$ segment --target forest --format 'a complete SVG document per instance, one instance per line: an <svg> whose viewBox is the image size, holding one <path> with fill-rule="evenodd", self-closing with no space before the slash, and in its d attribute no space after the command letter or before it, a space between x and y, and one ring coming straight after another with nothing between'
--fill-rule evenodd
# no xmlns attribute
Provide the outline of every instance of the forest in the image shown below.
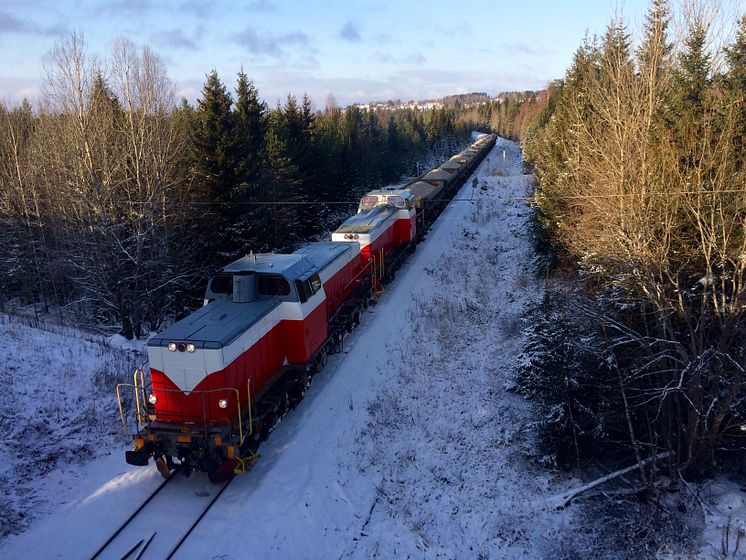
<svg viewBox="0 0 746 560"><path fill-rule="evenodd" d="M198 306L206 277L212 271L249 252L289 250L301 242L322 236L355 211L362 192L418 175L465 144L482 116L451 108L422 111L383 109L367 112L352 105L341 109L330 95L323 109L316 109L309 97L290 96L270 108L242 69L231 86L214 71L208 73L197 104L177 100L163 61L149 46L139 49L126 39L119 39L105 60L89 52L82 36L74 34L56 43L45 66L42 97L16 106L0 105L0 244L5 248L0 255L0 312L13 302L98 332L121 332L126 338L141 337Z"/></svg>
<svg viewBox="0 0 746 560"><path fill-rule="evenodd" d="M679 479L694 480L714 474L719 467L742 469L746 420L746 124L746 16L734 18L716 10L713 3L688 4L675 13L667 0L652 0L639 41L633 38L623 17L615 17L600 38L587 37L576 52L566 76L543 93L544 105L525 128L524 150L539 180L534 203L538 272L548 279L543 304L534 310L519 389L540 404L545 416L539 431L550 463L580 467L598 459L608 466L638 463L643 485L651 489L663 475L674 485Z"/></svg>

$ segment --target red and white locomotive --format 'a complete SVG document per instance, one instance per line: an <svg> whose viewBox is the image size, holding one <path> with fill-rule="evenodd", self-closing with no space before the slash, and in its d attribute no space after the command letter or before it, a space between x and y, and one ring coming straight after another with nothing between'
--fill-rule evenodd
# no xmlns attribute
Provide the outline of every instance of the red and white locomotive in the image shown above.
<svg viewBox="0 0 746 560"><path fill-rule="evenodd" d="M233 262L210 278L204 306L150 339L147 344L150 372L148 384L143 371L135 371L135 420L134 449L125 453L128 464L145 466L152 457L165 477L177 468L186 474L198 469L219 476L245 471L260 444L280 416L300 402L313 374L325 364L328 354L340 351L345 335L358 323L363 309L380 291L435 218L495 142L495 135L483 136L463 153L458 165L434 170L403 188L372 191L362 198L358 212L347 220L333 233L331 242L310 243L290 254L252 254ZM126 427L121 385L117 389L123 421Z"/></svg>

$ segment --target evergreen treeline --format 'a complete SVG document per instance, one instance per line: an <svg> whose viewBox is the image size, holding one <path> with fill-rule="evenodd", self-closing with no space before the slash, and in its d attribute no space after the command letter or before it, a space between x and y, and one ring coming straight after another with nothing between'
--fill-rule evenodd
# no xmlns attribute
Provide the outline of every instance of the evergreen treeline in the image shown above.
<svg viewBox="0 0 746 560"><path fill-rule="evenodd" d="M540 117L547 115L547 105L556 98L557 84L551 83L547 90L518 92L507 92L499 94L495 100L491 100L477 97L469 102L460 98L462 96L453 96L444 99L455 107L462 110L462 117L469 122L478 123L483 127L501 136L522 142L528 137L530 126L535 126ZM478 96L484 94L470 94L470 96Z"/></svg>
<svg viewBox="0 0 746 560"><path fill-rule="evenodd" d="M624 20L615 18L599 40L586 40L578 50L564 80L550 92L551 99L528 127L525 148L541 183L536 195L537 215L559 251L560 272L580 275L576 290L550 290L536 314L522 376L523 389L545 405L544 442L559 462L581 464L593 457L643 462L656 454L670 452L667 472L672 478L708 476L723 459L741 454L746 412L746 155L746 16L740 21L735 39L721 51L713 44L713 18L706 5L682 15L687 33L677 48L668 33L672 12L667 0L652 0L639 46L634 48ZM648 484L655 479L656 465L652 462L640 470Z"/></svg>
<svg viewBox="0 0 746 560"><path fill-rule="evenodd" d="M14 298L74 317L86 326L120 331L131 339L194 307L208 272L250 251L284 250L327 231L355 211L357 201L365 191L423 173L466 143L473 124L455 108L427 111L391 110L363 111L353 106L342 109L332 102L322 111L314 110L309 99L290 96L275 107L267 107L250 79L240 71L233 91L213 70L208 76L196 106L175 103L174 90L161 59L148 48L137 50L126 40L119 41L105 67L87 53L80 36L74 35L58 44L50 55L42 100L33 108L27 101L18 107L0 107L0 311Z"/></svg>

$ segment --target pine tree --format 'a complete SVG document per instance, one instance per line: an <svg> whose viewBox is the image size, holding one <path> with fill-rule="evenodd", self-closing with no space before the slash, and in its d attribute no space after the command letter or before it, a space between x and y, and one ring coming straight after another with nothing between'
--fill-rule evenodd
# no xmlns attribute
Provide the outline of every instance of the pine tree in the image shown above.
<svg viewBox="0 0 746 560"><path fill-rule="evenodd" d="M214 265L218 265L235 256L236 249L230 229L237 219L237 209L233 204L238 184L236 175L238 157L236 145L236 120L232 108L232 97L218 77L217 71L213 70L208 76L192 120L191 134L194 166L193 173L209 201L215 203L205 224L205 229L202 233L205 243L205 253L211 257Z"/></svg>
<svg viewBox="0 0 746 560"><path fill-rule="evenodd" d="M298 201L297 190L300 184L299 171L291 156L286 137L287 132L283 113L279 108L271 114L269 130L267 136L267 166L265 179L268 197L274 203L270 207L268 234L266 243L268 247L275 249L288 249L296 242L303 238L303 229L297 218L297 207L283 204L284 201Z"/></svg>
<svg viewBox="0 0 746 560"><path fill-rule="evenodd" d="M738 169L742 172L746 172L746 14L741 19L734 43L726 51L726 56L728 63L728 72L726 76L726 86L728 107L727 112L732 115L734 131L734 151L737 161Z"/></svg>
<svg viewBox="0 0 746 560"><path fill-rule="evenodd" d="M196 177L208 191L212 200L220 202L230 202L236 184L236 164L237 160L235 134L235 116L232 110L233 99L218 77L217 71L213 70L207 77L194 117L192 131L192 144L194 152L195 168L194 172Z"/></svg>
<svg viewBox="0 0 746 560"><path fill-rule="evenodd" d="M389 117L386 129L386 142L383 160L383 165L382 177L385 183L392 183L397 180L403 170L401 168L402 161L400 131L392 113Z"/></svg>
<svg viewBox="0 0 746 560"><path fill-rule="evenodd" d="M239 188L242 192L247 190L251 191L257 188L261 179L262 167L261 163L265 155L268 121L267 108L265 103L258 98L258 91L242 70L238 75L237 96L235 107L235 145L237 163L236 176Z"/></svg>
<svg viewBox="0 0 746 560"><path fill-rule="evenodd" d="M695 19L690 26L684 45L684 49L679 57L678 64L675 74L675 93L672 120L678 123L678 129L683 132L687 130L699 133L701 128L701 120L705 107L705 99L710 81L711 59L706 47L707 35L707 27L701 22Z"/></svg>

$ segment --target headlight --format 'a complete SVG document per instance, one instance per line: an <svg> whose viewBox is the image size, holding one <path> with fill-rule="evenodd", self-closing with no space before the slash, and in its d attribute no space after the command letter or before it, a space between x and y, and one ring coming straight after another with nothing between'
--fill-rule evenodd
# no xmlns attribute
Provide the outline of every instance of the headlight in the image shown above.
<svg viewBox="0 0 746 560"><path fill-rule="evenodd" d="M172 352L176 351L177 345L176 347L176 343L172 342L171 341L168 345L168 350Z"/></svg>
<svg viewBox="0 0 746 560"><path fill-rule="evenodd" d="M225 399L220 399L218 402L218 404L219 408L224 409L226 409L228 405L228 401Z"/></svg>
<svg viewBox="0 0 746 560"><path fill-rule="evenodd" d="M359 234L354 234L354 239L359 239Z"/></svg>
<svg viewBox="0 0 746 560"><path fill-rule="evenodd" d="M184 352L186 349L186 345L183 343L178 343L176 346L179 352Z"/></svg>
<svg viewBox="0 0 746 560"><path fill-rule="evenodd" d="M195 351L195 345L191 343L186 344L186 348L187 352L192 353Z"/></svg>
<svg viewBox="0 0 746 560"><path fill-rule="evenodd" d="M150 394L148 397L148 402L153 405L154 405L157 403L158 399L156 395L154 394Z"/></svg>

